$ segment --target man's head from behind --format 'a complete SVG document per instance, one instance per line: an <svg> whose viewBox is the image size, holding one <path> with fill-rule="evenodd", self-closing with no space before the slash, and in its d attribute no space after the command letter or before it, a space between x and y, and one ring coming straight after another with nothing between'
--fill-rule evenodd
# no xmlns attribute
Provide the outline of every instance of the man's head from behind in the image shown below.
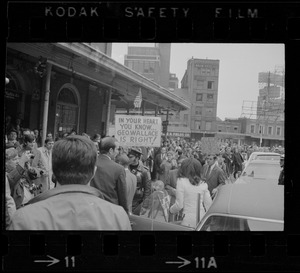
<svg viewBox="0 0 300 273"><path fill-rule="evenodd" d="M53 172L57 180L60 185L73 184L80 184L87 185L93 177L96 169L97 151L95 146L93 142L85 137L77 135L73 135L66 138L61 139L55 142L52 152L52 164Z"/></svg>
<svg viewBox="0 0 300 273"><path fill-rule="evenodd" d="M105 137L101 139L99 147L100 151L101 154L105 154L111 158L113 160L115 160L116 155L119 153L119 142L113 137Z"/></svg>

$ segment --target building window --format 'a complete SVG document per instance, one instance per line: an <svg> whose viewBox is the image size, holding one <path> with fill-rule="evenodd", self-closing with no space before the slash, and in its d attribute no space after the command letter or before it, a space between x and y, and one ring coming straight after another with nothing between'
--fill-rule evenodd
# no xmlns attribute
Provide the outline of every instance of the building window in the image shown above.
<svg viewBox="0 0 300 273"><path fill-rule="evenodd" d="M255 133L255 125L251 125L250 128L250 133Z"/></svg>
<svg viewBox="0 0 300 273"><path fill-rule="evenodd" d="M200 130L201 128L201 121L195 121L195 128L196 130Z"/></svg>
<svg viewBox="0 0 300 273"><path fill-rule="evenodd" d="M207 94L207 100L209 101L213 101L213 94Z"/></svg>
<svg viewBox="0 0 300 273"><path fill-rule="evenodd" d="M213 89L213 81L208 81L207 88L208 89Z"/></svg>
<svg viewBox="0 0 300 273"><path fill-rule="evenodd" d="M230 132L231 130L230 131L230 126L226 126L226 132Z"/></svg>
<svg viewBox="0 0 300 273"><path fill-rule="evenodd" d="M234 131L237 131L238 129L238 127L236 126L234 126Z"/></svg>
<svg viewBox="0 0 300 273"><path fill-rule="evenodd" d="M213 116L213 108L206 108L206 116L210 116L208 117Z"/></svg>
<svg viewBox="0 0 300 273"><path fill-rule="evenodd" d="M202 115L202 107L198 106L196 106L195 109L195 115Z"/></svg>
<svg viewBox="0 0 300 273"><path fill-rule="evenodd" d="M184 114L184 122L188 122L188 114Z"/></svg>
<svg viewBox="0 0 300 273"><path fill-rule="evenodd" d="M196 96L196 101L202 101L203 99L203 94L199 93L197 93Z"/></svg>
<svg viewBox="0 0 300 273"><path fill-rule="evenodd" d="M204 81L202 80L197 80L197 88L203 89L204 87Z"/></svg>
<svg viewBox="0 0 300 273"><path fill-rule="evenodd" d="M219 125L218 128L218 132L222 132L222 126Z"/></svg>
<svg viewBox="0 0 300 273"><path fill-rule="evenodd" d="M259 127L259 134L264 134L264 128L261 124Z"/></svg>
<svg viewBox="0 0 300 273"><path fill-rule="evenodd" d="M273 129L273 127L269 126L268 129L268 134L271 135L272 135L273 131L272 133Z"/></svg>
<svg viewBox="0 0 300 273"><path fill-rule="evenodd" d="M206 122L205 125L205 130L210 131L212 126L212 123L210 122Z"/></svg>
<svg viewBox="0 0 300 273"><path fill-rule="evenodd" d="M277 136L281 135L281 127L276 127L276 135L279 135Z"/></svg>

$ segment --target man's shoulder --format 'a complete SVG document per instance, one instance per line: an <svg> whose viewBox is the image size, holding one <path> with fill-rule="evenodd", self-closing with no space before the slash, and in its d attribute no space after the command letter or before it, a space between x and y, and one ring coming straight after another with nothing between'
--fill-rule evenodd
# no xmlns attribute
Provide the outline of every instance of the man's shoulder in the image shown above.
<svg viewBox="0 0 300 273"><path fill-rule="evenodd" d="M24 229L31 230L44 228L45 229L56 229L59 227L62 229L66 229L71 228L74 222L71 218L77 218L78 222L84 216L84 218L91 216L90 218L93 228L99 226L99 221L94 221L95 217L95 214L108 218L115 217L111 215L117 215L119 224L126 220L126 212L122 207L109 202L93 195L81 194L83 198L79 198L72 193L57 195L44 200L42 200L33 204L26 205L16 211L12 219L12 229ZM68 213L72 211L77 213ZM75 228L82 228L76 226Z"/></svg>

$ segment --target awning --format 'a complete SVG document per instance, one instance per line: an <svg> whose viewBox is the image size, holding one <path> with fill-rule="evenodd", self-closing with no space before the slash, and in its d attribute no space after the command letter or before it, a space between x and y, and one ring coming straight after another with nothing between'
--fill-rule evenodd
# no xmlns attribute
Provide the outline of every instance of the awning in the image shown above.
<svg viewBox="0 0 300 273"><path fill-rule="evenodd" d="M143 101L145 101L146 109L156 109L156 107L166 109L177 111L186 110L190 108L190 102L185 100L167 89L162 87L134 71L116 61L85 43L8 43L7 46L8 47L37 58L41 56L45 57L53 66L57 66L74 74L88 79L96 86L99 84L111 89L113 98L118 98L114 103L119 108L126 108L132 104L141 87Z"/></svg>

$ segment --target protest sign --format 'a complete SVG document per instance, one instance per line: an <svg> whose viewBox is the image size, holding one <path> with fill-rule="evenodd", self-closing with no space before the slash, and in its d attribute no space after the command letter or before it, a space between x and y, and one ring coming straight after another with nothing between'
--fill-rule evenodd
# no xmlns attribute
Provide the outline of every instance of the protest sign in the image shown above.
<svg viewBox="0 0 300 273"><path fill-rule="evenodd" d="M115 115L115 138L119 141L121 146L135 146L140 147L138 146L153 147L160 147L161 143L161 118L159 117L146 116L130 115Z"/></svg>
<svg viewBox="0 0 300 273"><path fill-rule="evenodd" d="M220 151L217 138L213 137L202 137L201 140L201 150L203 154L216 154Z"/></svg>

